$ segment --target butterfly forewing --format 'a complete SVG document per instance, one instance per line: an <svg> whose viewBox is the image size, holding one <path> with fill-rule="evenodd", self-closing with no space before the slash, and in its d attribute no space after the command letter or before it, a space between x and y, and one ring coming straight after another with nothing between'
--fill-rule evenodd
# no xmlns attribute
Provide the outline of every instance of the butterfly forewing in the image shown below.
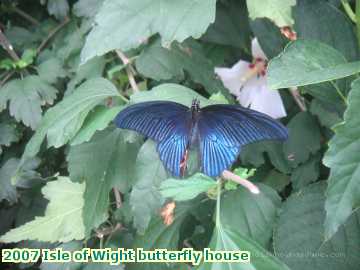
<svg viewBox="0 0 360 270"><path fill-rule="evenodd" d="M241 150L241 146L251 143L264 140L284 140L288 137L287 129L280 123L266 115L258 112L235 105L213 105L202 108L198 118L198 129L200 141L200 151L202 172L210 176L217 176L230 167L237 157Z"/></svg>
<svg viewBox="0 0 360 270"><path fill-rule="evenodd" d="M120 128L134 130L152 139L158 143L157 148L160 157L166 169L176 176L181 176L180 164L185 154L186 148L188 146L189 136L191 129L191 113L188 107L174 102L160 101L154 101L152 102L144 102L129 106L119 113L115 120L115 124Z"/></svg>

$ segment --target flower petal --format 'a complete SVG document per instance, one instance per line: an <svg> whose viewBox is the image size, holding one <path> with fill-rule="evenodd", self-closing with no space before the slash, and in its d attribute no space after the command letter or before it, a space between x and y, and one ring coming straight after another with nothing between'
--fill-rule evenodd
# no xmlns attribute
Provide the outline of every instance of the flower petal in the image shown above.
<svg viewBox="0 0 360 270"><path fill-rule="evenodd" d="M256 76L250 78L243 86L240 92L237 96L237 99L240 104L245 107L249 107L258 94L262 85L264 82L261 80Z"/></svg>
<svg viewBox="0 0 360 270"><path fill-rule="evenodd" d="M243 79L244 75L248 72L249 68L249 63L245 61L240 60L231 68L223 68L215 67L215 73L219 76L223 83L226 88L229 89L230 93L237 96L239 93L240 89L244 83Z"/></svg>
<svg viewBox="0 0 360 270"><path fill-rule="evenodd" d="M260 45L257 38L255 38L252 40L251 49L253 58L260 58L266 60L267 60L267 58L265 54L260 46Z"/></svg>
<svg viewBox="0 0 360 270"><path fill-rule="evenodd" d="M250 106L250 108L266 114L274 118L281 118L286 116L287 115L280 95L278 91L274 90L272 90L267 86L266 79L264 84L256 91L256 95L253 96L252 102Z"/></svg>

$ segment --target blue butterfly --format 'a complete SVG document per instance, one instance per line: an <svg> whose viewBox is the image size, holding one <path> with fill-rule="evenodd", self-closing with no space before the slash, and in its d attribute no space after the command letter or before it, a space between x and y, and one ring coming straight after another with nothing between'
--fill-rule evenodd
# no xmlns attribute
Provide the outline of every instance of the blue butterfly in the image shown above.
<svg viewBox="0 0 360 270"><path fill-rule="evenodd" d="M200 109L200 102L194 99L190 108L179 103L167 101L153 101L140 103L129 106L120 112L115 119L115 124L120 128L134 130L148 137L157 142L157 151L166 169L173 175L177 177L184 176L189 150L192 146L199 146L201 171L205 174L212 177L218 176L232 165L237 158L243 145L263 140L286 140L288 136L288 131L281 123L262 113L236 105L228 105L220 104L207 106Z"/></svg>

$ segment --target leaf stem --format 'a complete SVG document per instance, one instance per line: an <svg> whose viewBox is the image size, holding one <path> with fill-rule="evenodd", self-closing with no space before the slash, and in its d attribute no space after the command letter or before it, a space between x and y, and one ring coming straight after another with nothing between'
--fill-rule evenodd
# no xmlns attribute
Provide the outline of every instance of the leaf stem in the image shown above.
<svg viewBox="0 0 360 270"><path fill-rule="evenodd" d="M70 22L70 21L69 17L65 17L65 19L49 33L47 37L43 40L39 46L36 51L38 55L44 48L45 48L49 40L59 31L66 25Z"/></svg>
<svg viewBox="0 0 360 270"><path fill-rule="evenodd" d="M356 16L350 5L347 0L341 0L341 2L346 13L351 20L352 21L355 23L357 22Z"/></svg>
<svg viewBox="0 0 360 270"><path fill-rule="evenodd" d="M0 28L0 44L7 52L14 61L18 61L20 60L19 56L18 56L10 42L9 42L7 38L4 34Z"/></svg>
<svg viewBox="0 0 360 270"><path fill-rule="evenodd" d="M28 14L26 13L22 10L15 6L12 9L13 11L22 17L27 20L31 23L37 26L41 25L39 24L41 23L34 18Z"/></svg>
<svg viewBox="0 0 360 270"><path fill-rule="evenodd" d="M357 34L358 44L360 47L360 0L356 0L355 10L356 18L356 24Z"/></svg>
<svg viewBox="0 0 360 270"><path fill-rule="evenodd" d="M348 105L347 99L341 91L337 84L335 84L337 83L332 81L330 82L336 90L338 94L346 105Z"/></svg>
<svg viewBox="0 0 360 270"><path fill-rule="evenodd" d="M294 87L293 88L289 88L289 91L293 98L296 103L302 112L303 111L307 111L306 105L304 101L304 99L300 94L298 88Z"/></svg>
<svg viewBox="0 0 360 270"><path fill-rule="evenodd" d="M216 221L215 226L219 228L221 226L220 217L221 201L221 195L222 181L220 177L217 182L217 195L216 212Z"/></svg>
<svg viewBox="0 0 360 270"><path fill-rule="evenodd" d="M129 59L121 50L117 49L116 52L116 53L126 67L125 67L129 82L134 92L138 92L140 91L138 86L134 77L134 70L130 67L131 62Z"/></svg>
<svg viewBox="0 0 360 270"><path fill-rule="evenodd" d="M251 193L255 194L259 194L260 192L259 188L251 182L249 180L241 178L241 177L227 170L226 170L222 173L222 177L227 180L230 180L239 184L243 186L248 189Z"/></svg>

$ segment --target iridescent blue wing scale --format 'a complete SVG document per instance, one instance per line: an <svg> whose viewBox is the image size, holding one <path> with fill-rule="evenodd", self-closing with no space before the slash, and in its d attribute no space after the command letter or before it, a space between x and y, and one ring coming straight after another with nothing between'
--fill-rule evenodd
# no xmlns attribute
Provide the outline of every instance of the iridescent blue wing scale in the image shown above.
<svg viewBox="0 0 360 270"><path fill-rule="evenodd" d="M238 105L211 105L201 109L197 123L198 127L200 146L201 165L203 173L210 176L218 176L234 162L239 154L242 146L251 143L264 140L286 140L288 136L287 129L280 123L265 114L242 107Z"/></svg>
<svg viewBox="0 0 360 270"><path fill-rule="evenodd" d="M166 169L176 176L181 176L180 164L185 154L186 148L188 145L189 137L191 126L191 113L188 107L174 102L166 101L153 101L149 102L145 102L132 105L126 108L119 113L115 119L115 124L120 128L134 130L152 139L157 142L157 150L162 161Z"/></svg>

